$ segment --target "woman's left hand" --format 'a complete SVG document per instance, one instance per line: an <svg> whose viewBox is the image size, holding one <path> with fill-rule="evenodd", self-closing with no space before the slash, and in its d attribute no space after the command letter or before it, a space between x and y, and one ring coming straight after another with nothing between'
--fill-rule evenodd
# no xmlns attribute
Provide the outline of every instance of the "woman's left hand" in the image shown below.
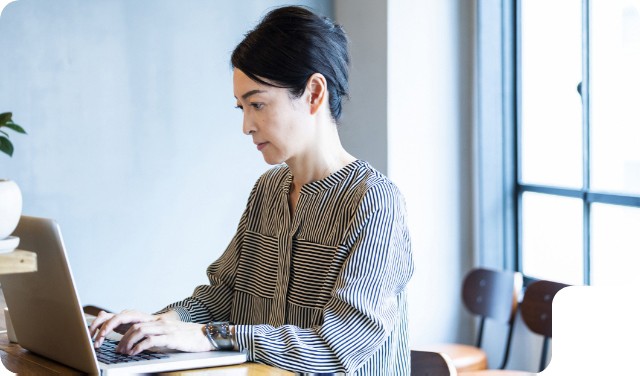
<svg viewBox="0 0 640 376"><path fill-rule="evenodd" d="M201 352L214 350L211 344L203 332L203 325L201 324L183 322L178 320L171 320L162 318L152 321L133 324L123 336L115 350L123 354L134 355L152 347L165 347L170 349L188 352Z"/></svg>

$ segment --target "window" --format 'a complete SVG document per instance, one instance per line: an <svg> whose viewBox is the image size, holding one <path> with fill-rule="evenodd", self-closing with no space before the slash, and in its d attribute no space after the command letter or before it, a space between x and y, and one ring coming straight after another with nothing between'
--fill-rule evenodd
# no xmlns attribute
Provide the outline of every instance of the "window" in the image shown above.
<svg viewBox="0 0 640 376"><path fill-rule="evenodd" d="M515 0L510 11L503 13L503 17L512 18L514 39L504 39L513 45L513 80L503 80L503 85L513 85L513 100L506 96L506 106L514 106L512 124L515 128L514 183L514 265L528 277L549 279L572 284L605 285L618 282L622 275L630 275L632 268L640 264L640 163L640 48L640 0L615 0L599 1L577 0Z"/></svg>

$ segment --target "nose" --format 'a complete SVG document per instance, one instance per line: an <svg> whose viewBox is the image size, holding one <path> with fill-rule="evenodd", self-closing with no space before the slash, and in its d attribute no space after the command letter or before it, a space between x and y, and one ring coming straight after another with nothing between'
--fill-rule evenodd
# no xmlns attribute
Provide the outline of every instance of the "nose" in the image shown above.
<svg viewBox="0 0 640 376"><path fill-rule="evenodd" d="M249 117L245 115L243 115L243 133L246 135L250 135L256 131L255 127L253 123Z"/></svg>

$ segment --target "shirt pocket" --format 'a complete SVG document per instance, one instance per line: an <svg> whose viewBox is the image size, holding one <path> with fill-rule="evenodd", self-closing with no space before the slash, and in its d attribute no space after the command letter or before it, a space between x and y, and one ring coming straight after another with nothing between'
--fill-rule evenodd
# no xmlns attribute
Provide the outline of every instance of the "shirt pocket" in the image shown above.
<svg viewBox="0 0 640 376"><path fill-rule="evenodd" d="M331 293L342 264L342 262L336 263L336 247L312 242L300 239L294 239L291 263L290 285L288 298L290 303L305 307L320 309L326 305L331 297Z"/></svg>
<svg viewBox="0 0 640 376"><path fill-rule="evenodd" d="M265 298L272 299L276 289L278 266L278 239L275 237L268 236L254 232L246 231L241 250L236 277L236 289L248 294Z"/></svg>

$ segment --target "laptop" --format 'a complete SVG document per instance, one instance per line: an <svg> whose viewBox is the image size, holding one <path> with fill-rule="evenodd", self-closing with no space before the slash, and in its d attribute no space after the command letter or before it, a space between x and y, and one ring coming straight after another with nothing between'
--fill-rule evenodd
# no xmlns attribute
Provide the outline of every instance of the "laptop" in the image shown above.
<svg viewBox="0 0 640 376"><path fill-rule="evenodd" d="M217 351L190 353L159 349L161 355L152 355L147 359L123 363L107 364L110 360L98 360L101 350L94 350L92 340L89 334L86 319L75 286L74 280L67 257L60 229L57 223L51 219L22 216L14 235L20 238L20 249L31 251L37 253L37 272L6 275L0 276L0 282L10 314L15 334L20 345L27 350L81 371L91 374L107 375L142 374L211 367L242 363L246 361L246 353L233 351ZM118 353L117 356L129 358Z"/></svg>

